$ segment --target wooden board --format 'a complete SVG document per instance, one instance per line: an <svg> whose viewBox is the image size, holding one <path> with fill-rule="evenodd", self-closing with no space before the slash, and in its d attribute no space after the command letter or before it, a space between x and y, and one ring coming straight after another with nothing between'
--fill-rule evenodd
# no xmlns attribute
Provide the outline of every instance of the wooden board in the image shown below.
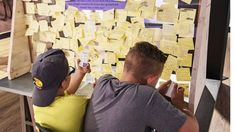
<svg viewBox="0 0 235 132"><path fill-rule="evenodd" d="M209 28L210 10L211 4L210 6L211 0L200 0L199 12L198 19L198 24L196 36L196 40L194 56L194 61L192 69L192 76L190 93L189 102L189 107L191 111L195 112L196 110L204 88L206 79L206 72L207 52L208 42Z"/></svg>
<svg viewBox="0 0 235 132"><path fill-rule="evenodd" d="M13 9L12 26L10 44L10 51L8 63L8 77L9 79L13 79L22 75L30 71L31 65L31 61L30 52L29 43L28 39L24 34L26 30L25 19L24 10L24 6L22 0L14 0Z"/></svg>

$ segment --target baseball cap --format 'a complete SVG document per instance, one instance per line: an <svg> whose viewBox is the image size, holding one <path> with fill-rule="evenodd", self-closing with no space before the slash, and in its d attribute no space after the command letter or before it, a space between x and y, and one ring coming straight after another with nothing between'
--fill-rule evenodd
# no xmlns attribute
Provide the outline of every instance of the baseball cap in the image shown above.
<svg viewBox="0 0 235 132"><path fill-rule="evenodd" d="M32 70L32 76L34 84L34 88L32 97L33 103L33 104L37 106L44 107L50 105L54 100L57 94L57 92L61 84L61 83L66 77L68 73L69 69L68 62L63 51L59 49L51 49L39 55L33 65Z"/></svg>

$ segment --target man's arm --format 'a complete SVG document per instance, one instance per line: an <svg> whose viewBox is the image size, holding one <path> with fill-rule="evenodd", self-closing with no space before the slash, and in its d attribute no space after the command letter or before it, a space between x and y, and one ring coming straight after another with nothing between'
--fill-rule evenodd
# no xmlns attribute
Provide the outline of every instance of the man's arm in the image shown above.
<svg viewBox="0 0 235 132"><path fill-rule="evenodd" d="M88 64L86 67L80 67L79 64L80 60L78 60L78 67L75 72L76 73L71 74L71 78L68 88L65 90L67 90L69 94L74 94L77 90L81 83L86 73L89 73L91 71L89 63Z"/></svg>

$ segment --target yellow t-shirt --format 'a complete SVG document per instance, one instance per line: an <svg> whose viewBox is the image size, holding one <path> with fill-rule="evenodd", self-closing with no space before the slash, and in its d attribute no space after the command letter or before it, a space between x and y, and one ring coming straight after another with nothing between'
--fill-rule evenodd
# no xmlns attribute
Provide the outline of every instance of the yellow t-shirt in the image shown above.
<svg viewBox="0 0 235 132"><path fill-rule="evenodd" d="M85 114L88 101L87 97L81 96L71 95L65 94L65 96L56 97L53 103L46 107L39 107L34 105L33 108L34 109L35 121L41 125L41 126L49 129L56 132L79 132L81 131L83 126L83 122Z"/></svg>

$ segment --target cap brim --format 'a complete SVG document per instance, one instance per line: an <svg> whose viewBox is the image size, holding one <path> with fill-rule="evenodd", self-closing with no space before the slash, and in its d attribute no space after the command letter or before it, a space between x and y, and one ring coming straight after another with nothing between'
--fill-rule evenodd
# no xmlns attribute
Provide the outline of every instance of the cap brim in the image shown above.
<svg viewBox="0 0 235 132"><path fill-rule="evenodd" d="M57 94L57 89L58 91L59 86L51 86L51 88L46 88L48 89L41 90L35 87L33 93L32 97L33 103L33 104L37 106L44 107L49 106L54 100Z"/></svg>

